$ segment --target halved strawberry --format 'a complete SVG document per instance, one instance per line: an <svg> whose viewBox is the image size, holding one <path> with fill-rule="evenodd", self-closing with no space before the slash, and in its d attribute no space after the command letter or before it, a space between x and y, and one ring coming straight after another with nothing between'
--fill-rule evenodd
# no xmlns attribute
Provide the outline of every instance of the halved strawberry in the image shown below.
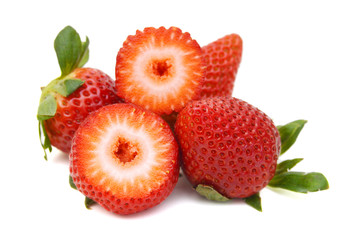
<svg viewBox="0 0 362 240"><path fill-rule="evenodd" d="M191 100L198 98L203 78L203 67L201 55L201 49L198 43L190 37L189 33L183 33L180 28L172 27L168 29L161 27L157 29L151 27L143 29L145 31L137 31L135 35L129 36L118 53L116 65L116 87L118 95L125 99L126 102L131 102L159 114L170 114L173 112L178 112Z"/></svg>
<svg viewBox="0 0 362 240"><path fill-rule="evenodd" d="M241 61L243 46L243 42L241 38L238 34L229 34L203 47L202 48L203 55L202 56L206 66L205 75L205 80L202 86L201 96L203 98L219 96L226 96L231 97L233 90L237 72Z"/></svg>
<svg viewBox="0 0 362 240"><path fill-rule="evenodd" d="M171 130L164 120L156 114L131 104L120 104L106 106L94 112L81 124L74 137L70 155L70 174L78 190L87 197L97 202L109 211L120 214L132 214L152 207L163 201L171 192L175 186L178 179L179 170L178 155L178 146Z"/></svg>

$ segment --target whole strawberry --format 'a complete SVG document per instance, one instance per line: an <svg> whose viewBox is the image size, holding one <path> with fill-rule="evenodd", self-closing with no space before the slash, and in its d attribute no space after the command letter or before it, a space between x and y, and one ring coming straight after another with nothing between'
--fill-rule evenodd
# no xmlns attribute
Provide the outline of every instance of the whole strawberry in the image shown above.
<svg viewBox="0 0 362 240"><path fill-rule="evenodd" d="M159 115L132 104L120 103L104 107L90 114L78 129L73 140L70 156L70 174L77 189L90 199L98 203L106 209L118 214L130 214L142 211L161 203L173 190L177 182L179 174L178 152L178 146L170 127Z"/></svg>
<svg viewBox="0 0 362 240"><path fill-rule="evenodd" d="M231 34L223 37L203 47L202 48L202 56L206 67L205 72L205 80L202 86L201 96L202 98L218 96L227 96L231 97L233 92L234 84L236 76L241 60L243 47L243 43L241 37L236 34Z"/></svg>
<svg viewBox="0 0 362 240"><path fill-rule="evenodd" d="M46 149L52 150L53 146L66 153L70 152L71 142L75 132L82 121L93 111L103 106L115 103L120 102L120 98L115 94L115 83L108 75L99 70L91 68L81 68L87 62L89 55L88 47L89 43L88 37L85 42L81 42L79 35L72 27L67 26L59 33L54 42L54 46L57 54L58 60L61 70L61 76L50 82L46 87L42 88L42 92L38 109L37 117L39 121L39 133L43 133L44 137L41 141L46 156Z"/></svg>
<svg viewBox="0 0 362 240"><path fill-rule="evenodd" d="M175 131L182 153L182 167L185 174L192 185L198 189L210 188L227 198L246 198L257 193L266 186L273 177L276 169L281 144L279 134L271 119L263 112L242 100L229 97L215 97L191 102L178 115L175 126Z"/></svg>

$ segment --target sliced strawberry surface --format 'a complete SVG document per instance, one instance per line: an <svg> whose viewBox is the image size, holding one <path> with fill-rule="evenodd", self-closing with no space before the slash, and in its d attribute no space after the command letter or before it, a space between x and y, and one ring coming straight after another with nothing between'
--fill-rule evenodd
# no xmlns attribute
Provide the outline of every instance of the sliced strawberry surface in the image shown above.
<svg viewBox="0 0 362 240"><path fill-rule="evenodd" d="M177 181L179 172L178 157L178 146L170 128L162 118L155 114L144 110L132 104L115 104L104 107L90 115L79 128L74 138L71 152L70 173L77 188L87 197L97 202L109 211L121 214L128 214L138 212L159 204L171 193Z"/></svg>
<svg viewBox="0 0 362 240"><path fill-rule="evenodd" d="M191 100L198 98L200 90L200 86L203 80L203 67L201 55L201 49L198 43L190 37L189 33L183 33L179 28L173 27L168 29L162 27L158 28L145 28L144 31L137 31L135 35L129 36L118 53L116 67L116 85L117 93L124 98L126 102L131 102L159 114L169 114L173 112L178 112Z"/></svg>
<svg viewBox="0 0 362 240"><path fill-rule="evenodd" d="M238 70L241 61L243 46L243 42L241 38L238 34L229 34L203 47L202 48L202 56L206 66L205 73L205 80L202 86L201 96L204 98L218 96L227 96L231 97L233 92L234 84Z"/></svg>

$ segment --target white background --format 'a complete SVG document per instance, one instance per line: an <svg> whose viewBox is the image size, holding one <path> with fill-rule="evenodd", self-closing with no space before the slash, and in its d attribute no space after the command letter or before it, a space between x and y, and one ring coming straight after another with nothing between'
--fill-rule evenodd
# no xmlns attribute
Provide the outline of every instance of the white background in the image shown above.
<svg viewBox="0 0 362 240"><path fill-rule="evenodd" d="M227 1L110 1L65 1L4 1L0 3L1 153L0 178L1 189L0 208L0 239L9 239L224 239L228 238L241 239L312 239L333 237L347 239L361 239L361 210L362 124L361 104L362 56L362 8L359 1ZM112 214L97 206L90 210L85 209L82 195L68 186L68 163L67 156L55 150L46 163L38 138L36 114L41 87L60 75L59 69L52 42L59 31L67 25L72 25L83 38L87 35L90 39L90 59L87 66L101 69L114 78L114 71L116 55L124 40L138 29L150 26L176 26L187 32L203 46L229 33L237 33L244 39L244 49L242 61L236 81L234 96L245 100L263 110L279 125L298 119L309 120L295 145L282 159L304 157L304 161L294 169L300 171L318 171L324 173L330 184L330 190L305 195L267 189L261 191L263 212L259 213L239 200L226 203L207 202L197 195L186 182L185 178L181 178L173 193L160 205L142 213L124 217Z"/></svg>

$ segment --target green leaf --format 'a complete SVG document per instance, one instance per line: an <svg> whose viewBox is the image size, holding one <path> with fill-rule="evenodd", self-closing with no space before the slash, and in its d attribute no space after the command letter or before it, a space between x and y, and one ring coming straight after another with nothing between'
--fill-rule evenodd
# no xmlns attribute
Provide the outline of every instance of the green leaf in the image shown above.
<svg viewBox="0 0 362 240"><path fill-rule="evenodd" d="M294 167L297 164L304 159L302 158L295 158L297 159L286 160L278 164L276 170L275 175L277 175L288 171Z"/></svg>
<svg viewBox="0 0 362 240"><path fill-rule="evenodd" d="M39 121L38 125L39 135L40 142L44 151L44 159L47 160L47 154L46 150L48 149L50 153L52 151L52 147L50 141L50 140L45 130L44 125L44 121Z"/></svg>
<svg viewBox="0 0 362 240"><path fill-rule="evenodd" d="M268 185L274 187L286 189L292 191L303 193L320 191L321 190L325 190L329 188L329 185L327 180L323 174L314 172L309 173L297 172L285 172L274 176Z"/></svg>
<svg viewBox="0 0 362 240"><path fill-rule="evenodd" d="M57 103L55 98L54 95L47 92L43 92L41 99L41 100L38 107L37 118L39 122L38 124L39 138L41 144L44 151L44 156L45 160L49 160L47 158L47 150L52 151L52 147L47 133L45 129L44 122L46 120L51 118L55 115L57 108Z"/></svg>
<svg viewBox="0 0 362 240"><path fill-rule="evenodd" d="M261 212L262 212L261 200L259 192L249 197L245 198L244 199L244 200L248 205Z"/></svg>
<svg viewBox="0 0 362 240"><path fill-rule="evenodd" d="M52 88L54 90L63 96L66 97L68 96L80 87L84 82L83 80L79 79L65 79L57 82Z"/></svg>
<svg viewBox="0 0 362 240"><path fill-rule="evenodd" d="M57 103L55 98L54 95L50 94L47 94L44 98L43 96L38 107L37 118L39 121L46 120L53 117L55 115L57 108Z"/></svg>
<svg viewBox="0 0 362 240"><path fill-rule="evenodd" d="M77 190L77 188L70 174L69 176L69 183L70 187L76 190Z"/></svg>
<svg viewBox="0 0 362 240"><path fill-rule="evenodd" d="M224 202L229 200L229 199L225 197L215 190L210 186L200 184L196 187L196 191L201 195L205 197L210 200L215 201L219 201Z"/></svg>
<svg viewBox="0 0 362 240"><path fill-rule="evenodd" d="M76 90L82 85L83 85L84 81L80 79L66 79L64 82L64 83L66 90L67 95L65 96L68 96Z"/></svg>
<svg viewBox="0 0 362 240"><path fill-rule="evenodd" d="M76 63L77 63L82 50L82 45L79 34L71 26L67 26L58 34L54 42L54 46L57 56L60 68L61 68L62 76L65 76L72 72L75 68Z"/></svg>
<svg viewBox="0 0 362 240"><path fill-rule="evenodd" d="M287 151L295 142L299 134L307 122L306 120L296 120L285 125L277 127L280 135L281 141L281 150L280 155L281 155Z"/></svg>
<svg viewBox="0 0 362 240"><path fill-rule="evenodd" d="M61 78L71 73L74 69L84 65L87 61L89 56L89 52L88 48L89 44L89 40L87 37L85 42L83 44L79 35L74 28L70 26L66 26L63 30L60 31L56 38L54 42L54 48L56 52L58 60L59 65L61 69Z"/></svg>
<svg viewBox="0 0 362 240"><path fill-rule="evenodd" d="M85 206L87 209L91 209L91 206L97 203L97 202L87 197L85 197L85 203L84 201Z"/></svg>
<svg viewBox="0 0 362 240"><path fill-rule="evenodd" d="M78 66L79 68L84 66L87 62L89 59L89 39L90 38L86 37L86 41L84 42L82 42L82 52L80 60Z"/></svg>

